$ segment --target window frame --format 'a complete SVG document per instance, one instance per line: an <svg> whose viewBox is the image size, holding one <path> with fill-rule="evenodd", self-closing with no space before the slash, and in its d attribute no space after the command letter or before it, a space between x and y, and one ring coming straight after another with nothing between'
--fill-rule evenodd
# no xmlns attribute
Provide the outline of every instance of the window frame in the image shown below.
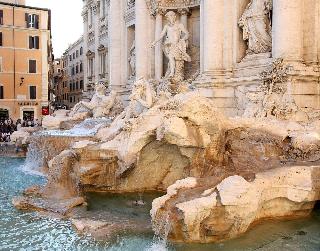
<svg viewBox="0 0 320 251"><path fill-rule="evenodd" d="M29 93L28 92L29 95L29 99L32 100L36 100L37 98L37 86L35 85L29 85L29 89L28 87L29 91L28 89ZM35 96L33 97L35 97L34 99L31 95L31 93L32 95L31 90L34 86L35 94L34 92Z"/></svg>
<svg viewBox="0 0 320 251"><path fill-rule="evenodd" d="M28 59L28 73L33 74L37 74L37 60L35 59ZM35 62L35 72L31 72L30 69L30 62L33 61Z"/></svg>

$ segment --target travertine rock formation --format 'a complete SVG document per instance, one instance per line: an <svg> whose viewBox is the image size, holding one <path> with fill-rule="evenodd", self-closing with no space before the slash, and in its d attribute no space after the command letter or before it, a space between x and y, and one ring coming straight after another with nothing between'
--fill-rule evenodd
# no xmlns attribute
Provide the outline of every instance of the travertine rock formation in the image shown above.
<svg viewBox="0 0 320 251"><path fill-rule="evenodd" d="M225 178L222 176L194 180L192 186L178 186L182 181L177 181L177 183L169 187L166 195L158 199L154 200L151 214L153 218L154 227L163 234L168 230L168 237L174 241L193 242L214 242L234 238L247 231L248 228L261 221L272 218L295 217L307 216L311 211L316 201L320 199L320 184L319 180L320 170L320 165L313 166L289 166L276 168L265 172L258 173L252 178L235 175Z"/></svg>
<svg viewBox="0 0 320 251"><path fill-rule="evenodd" d="M23 197L18 197L13 199L13 204L19 209L25 209L29 210L31 209L41 211L47 211L60 214L65 215L74 207L82 205L85 201L81 194L81 190L78 176L74 173L75 169L74 167L77 163L78 155L73 151L69 150L65 150L50 161L49 168L48 179L47 183L44 187L38 186L32 187L26 190Z"/></svg>
<svg viewBox="0 0 320 251"><path fill-rule="evenodd" d="M154 82L140 79L135 83L127 108L110 123L106 123L92 138L75 138L76 142L53 158L49 163L48 183L43 187L27 190L24 196L14 200L15 206L22 209L28 208L68 214L73 206L86 205L82 193L87 191L110 192L165 191L168 187L168 194L154 202L152 211L156 232L160 234L169 233L169 237L176 241L199 242L208 242L232 238L245 231L254 223L269 217L308 215L318 197L318 187L315 182L319 177L319 171L310 165L320 161L320 125L318 121L301 122L282 120L277 116L267 116L244 118L227 118L216 109L213 101L205 97L198 90L192 91L185 85L182 92L174 96L169 87L170 83L163 81L155 89ZM308 191L304 200L299 190ZM168 228L172 221L172 229Z"/></svg>

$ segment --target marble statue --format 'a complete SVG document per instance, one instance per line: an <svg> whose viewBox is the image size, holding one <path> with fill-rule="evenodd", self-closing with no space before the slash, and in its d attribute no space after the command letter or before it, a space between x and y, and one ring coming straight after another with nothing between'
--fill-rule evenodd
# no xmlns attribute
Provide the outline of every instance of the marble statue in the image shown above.
<svg viewBox="0 0 320 251"><path fill-rule="evenodd" d="M189 33L182 23L177 22L176 12L170 11L165 15L168 21L168 24L166 24L159 38L152 43L152 48L165 37L166 37L164 44L164 50L165 54L169 61L168 71L167 69L166 77L171 78L178 78L179 80L183 80L183 69L184 61L190 62L191 60L190 56L186 53L188 43L187 42L189 37Z"/></svg>
<svg viewBox="0 0 320 251"><path fill-rule="evenodd" d="M266 53L271 51L272 47L272 39L271 32L272 34L271 25L271 18L270 16L272 8L272 0L251 0L244 12L239 21L239 25L243 30L243 38L248 44L247 54L253 54Z"/></svg>
<svg viewBox="0 0 320 251"><path fill-rule="evenodd" d="M76 104L72 110L69 114L70 117L72 117L79 113L88 112L92 112L93 116L95 118L108 116L110 112L116 101L117 93L114 91L111 92L109 96L106 96L106 87L101 83L95 85L95 92L90 102L82 101Z"/></svg>
<svg viewBox="0 0 320 251"><path fill-rule="evenodd" d="M155 101L155 92L154 92L152 84L144 79L139 79L139 80L135 82L132 92L132 93L129 98L130 100L129 105L128 105L123 113L119 115L120 116L116 119L124 119L124 121L128 121L130 118L134 118L138 117L141 113L150 108L151 108Z"/></svg>
<svg viewBox="0 0 320 251"><path fill-rule="evenodd" d="M136 52L135 41L133 41L131 48L130 48L128 61L130 66L131 72L131 77L134 77L136 74Z"/></svg>
<svg viewBox="0 0 320 251"><path fill-rule="evenodd" d="M134 84L133 88L132 93L129 98L130 100L128 105L122 113L115 118L111 125L102 132L102 138L106 141L112 140L114 138L123 130L130 131L131 125L131 119L134 119L144 112L150 109L155 104L156 100L156 95L152 83L142 78L142 79L137 80Z"/></svg>

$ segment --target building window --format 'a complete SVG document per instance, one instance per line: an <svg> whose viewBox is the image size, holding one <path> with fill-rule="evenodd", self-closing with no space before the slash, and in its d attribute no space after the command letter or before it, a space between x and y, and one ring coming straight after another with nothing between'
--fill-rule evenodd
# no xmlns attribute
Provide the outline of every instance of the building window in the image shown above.
<svg viewBox="0 0 320 251"><path fill-rule="evenodd" d="M106 53L101 53L100 56L100 73L101 75L105 75L106 71Z"/></svg>
<svg viewBox="0 0 320 251"><path fill-rule="evenodd" d="M0 25L3 25L3 10L0 10Z"/></svg>
<svg viewBox="0 0 320 251"><path fill-rule="evenodd" d="M75 51L73 54L73 59L75 59Z"/></svg>
<svg viewBox="0 0 320 251"><path fill-rule="evenodd" d="M0 89L0 99L4 99L4 88L1 84Z"/></svg>
<svg viewBox="0 0 320 251"><path fill-rule="evenodd" d="M94 73L94 58L89 58L88 61L88 66L89 70L88 68L89 75L88 73L89 77L92 77Z"/></svg>
<svg viewBox="0 0 320 251"><path fill-rule="evenodd" d="M70 81L69 86L69 90L72 91L72 83Z"/></svg>
<svg viewBox="0 0 320 251"><path fill-rule="evenodd" d="M29 36L29 49L39 49L39 36Z"/></svg>
<svg viewBox="0 0 320 251"><path fill-rule="evenodd" d="M38 29L39 27L39 15L34 14L30 14L26 13L25 15L26 25L27 23L27 28L33 28Z"/></svg>
<svg viewBox="0 0 320 251"><path fill-rule="evenodd" d="M29 73L36 73L37 72L36 69L37 68L36 65L36 60L29 60Z"/></svg>
<svg viewBox="0 0 320 251"><path fill-rule="evenodd" d="M83 80L80 80L80 89L84 89Z"/></svg>
<svg viewBox="0 0 320 251"><path fill-rule="evenodd" d="M29 86L29 95L30 99L36 99L37 97L36 90L36 86Z"/></svg>
<svg viewBox="0 0 320 251"><path fill-rule="evenodd" d="M76 90L80 89L79 88L79 82L77 80L76 85Z"/></svg>
<svg viewBox="0 0 320 251"><path fill-rule="evenodd" d="M80 55L84 54L83 53L83 47L81 47L80 50Z"/></svg>
<svg viewBox="0 0 320 251"><path fill-rule="evenodd" d="M72 57L73 56L69 55L69 60L72 61Z"/></svg>
<svg viewBox="0 0 320 251"><path fill-rule="evenodd" d="M83 65L81 61L80 66L80 70L78 71L82 72L83 70Z"/></svg>
<svg viewBox="0 0 320 251"><path fill-rule="evenodd" d="M79 55L79 51L77 49L76 54L77 59Z"/></svg>
<svg viewBox="0 0 320 251"><path fill-rule="evenodd" d="M2 32L0 32L0 46L3 46L3 39Z"/></svg>

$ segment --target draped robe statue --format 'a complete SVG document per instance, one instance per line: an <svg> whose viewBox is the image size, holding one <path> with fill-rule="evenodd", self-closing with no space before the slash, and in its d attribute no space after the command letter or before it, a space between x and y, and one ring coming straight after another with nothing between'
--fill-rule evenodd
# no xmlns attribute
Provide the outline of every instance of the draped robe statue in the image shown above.
<svg viewBox="0 0 320 251"><path fill-rule="evenodd" d="M271 51L272 47L272 37L271 20L272 0L251 0L251 2L249 3L239 21L239 25L243 30L243 40L247 41L248 47L247 54L253 54L266 53Z"/></svg>
<svg viewBox="0 0 320 251"><path fill-rule="evenodd" d="M164 44L163 45L165 54L169 61L168 68L166 75L167 78L174 78L179 81L182 81L184 78L184 62L190 62L191 60L190 56L187 53L187 42L189 38L189 33L182 23L178 22L176 14L172 11L170 11L165 15L169 23L165 25L163 30L159 38L157 38L152 44L153 48L157 43L161 41L165 38Z"/></svg>

